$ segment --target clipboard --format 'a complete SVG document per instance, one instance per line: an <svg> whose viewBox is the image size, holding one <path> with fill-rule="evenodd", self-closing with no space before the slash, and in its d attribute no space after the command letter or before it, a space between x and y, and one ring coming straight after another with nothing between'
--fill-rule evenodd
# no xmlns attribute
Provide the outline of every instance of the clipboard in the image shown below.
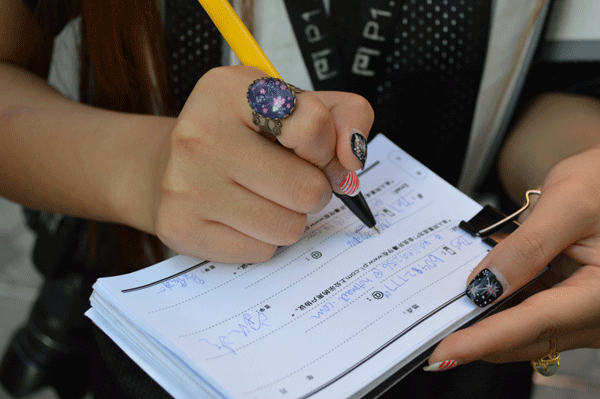
<svg viewBox="0 0 600 399"><path fill-rule="evenodd" d="M525 204L519 209L513 213L507 216L502 213L490 205L485 205L484 208L468 221L461 221L459 227L474 237L480 237L484 242L493 247L513 232L520 225L515 219L524 212L531 205L530 195L541 195L541 190L528 190L525 194Z"/></svg>
<svg viewBox="0 0 600 399"><path fill-rule="evenodd" d="M519 226L510 222L518 213L508 218L493 209L485 209L382 136L378 134L370 143L370 163L362 177L366 195L378 213L381 235L370 231L337 202L333 201L324 210L307 220L307 230L299 243L280 249L273 259L259 264L230 265L179 256L133 273L98 279L90 299L92 307L86 314L153 378L175 397L194 398L201 392L238 398L277 397L285 391L289 397L304 398L361 397L376 397L411 370L420 366L439 341L452 332L466 326L497 309L495 304L485 308L474 307L465 297L465 279L492 248L478 236L502 235L501 230ZM461 220L466 222L473 234L460 227ZM483 232L481 227L494 227Z"/></svg>
<svg viewBox="0 0 600 399"><path fill-rule="evenodd" d="M520 225L515 219L531 206L530 195L541 195L541 190L528 190L525 194L525 204L519 209L508 216L501 212L491 205L485 205L480 211L467 221L461 221L458 227L473 237L479 237L487 244L493 247L517 229ZM424 364L434 350L437 344L440 340L393 375L384 382L370 392L365 398L374 399L379 397L411 372ZM488 307L487 310L461 327L463 329L471 326L496 311L498 307L527 287L531 282L530 282L510 296L499 302ZM540 276L538 275L532 282L536 280Z"/></svg>

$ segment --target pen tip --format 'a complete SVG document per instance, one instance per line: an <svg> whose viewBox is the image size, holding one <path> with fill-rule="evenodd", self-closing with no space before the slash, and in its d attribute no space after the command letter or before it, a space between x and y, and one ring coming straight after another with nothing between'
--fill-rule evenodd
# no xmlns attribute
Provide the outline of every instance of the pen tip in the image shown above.
<svg viewBox="0 0 600 399"><path fill-rule="evenodd" d="M373 229L379 234L380 234L380 230L376 227L378 226L373 226Z"/></svg>

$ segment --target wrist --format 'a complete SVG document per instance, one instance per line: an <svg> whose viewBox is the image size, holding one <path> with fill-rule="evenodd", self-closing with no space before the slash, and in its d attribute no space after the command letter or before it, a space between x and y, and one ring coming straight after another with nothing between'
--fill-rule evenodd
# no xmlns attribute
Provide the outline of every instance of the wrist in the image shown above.
<svg viewBox="0 0 600 399"><path fill-rule="evenodd" d="M171 132L175 124L176 118L142 115L134 115L126 125L123 133L128 139L123 140L122 157L119 168L115 172L108 187L110 201L118 222L151 234L155 234L155 217L160 197L162 177L166 165Z"/></svg>

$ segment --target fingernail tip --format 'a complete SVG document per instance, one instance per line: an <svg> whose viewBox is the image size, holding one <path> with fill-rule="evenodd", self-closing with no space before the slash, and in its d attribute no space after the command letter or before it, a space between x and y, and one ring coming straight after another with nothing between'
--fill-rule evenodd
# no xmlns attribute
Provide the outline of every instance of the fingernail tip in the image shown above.
<svg viewBox="0 0 600 399"><path fill-rule="evenodd" d="M426 371L435 372L449 370L459 365L459 362L455 360L448 360L440 362L439 362L423 367L423 370Z"/></svg>
<svg viewBox="0 0 600 399"><path fill-rule="evenodd" d="M367 155L367 144L365 136L360 131L356 129L352 129L351 142L351 149L355 157L362 163L363 167L366 161Z"/></svg>
<svg viewBox="0 0 600 399"><path fill-rule="evenodd" d="M339 187L342 192L346 195L351 196L357 196L360 192L360 181L355 171L351 171L342 182Z"/></svg>
<svg viewBox="0 0 600 399"><path fill-rule="evenodd" d="M504 291L504 285L502 282L502 278L500 278L492 271L486 268L480 271L468 284L465 291L468 298L476 305L480 307L485 307L492 303L502 295Z"/></svg>

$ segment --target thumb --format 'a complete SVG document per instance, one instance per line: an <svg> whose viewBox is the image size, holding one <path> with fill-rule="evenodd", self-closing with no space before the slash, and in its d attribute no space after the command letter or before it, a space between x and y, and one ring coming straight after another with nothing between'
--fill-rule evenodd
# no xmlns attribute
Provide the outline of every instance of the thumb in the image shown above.
<svg viewBox="0 0 600 399"><path fill-rule="evenodd" d="M365 98L355 94L344 92L323 91L314 93L326 106L329 110L331 119L336 135L336 153L340 165L349 170L356 170L364 167L367 156L367 148L366 141L374 120L374 110Z"/></svg>
<svg viewBox="0 0 600 399"><path fill-rule="evenodd" d="M318 167L326 174L331 183L334 192L352 196L357 194L359 189L358 177L354 171L363 167L367 157L367 136L373 122L374 117L373 110L368 101L361 96L351 93L327 91L303 92L298 95L298 105L297 110L289 119L281 134L277 139L284 146L292 150L300 157Z"/></svg>
<svg viewBox="0 0 600 399"><path fill-rule="evenodd" d="M332 184L333 191L338 194L343 194L353 196L357 194L360 188L359 180L354 170L364 167L367 156L367 137L373 123L374 117L373 110L367 100L360 96L352 93L342 92L323 91L314 93L327 107L335 133L336 141L336 155L323 169Z"/></svg>

